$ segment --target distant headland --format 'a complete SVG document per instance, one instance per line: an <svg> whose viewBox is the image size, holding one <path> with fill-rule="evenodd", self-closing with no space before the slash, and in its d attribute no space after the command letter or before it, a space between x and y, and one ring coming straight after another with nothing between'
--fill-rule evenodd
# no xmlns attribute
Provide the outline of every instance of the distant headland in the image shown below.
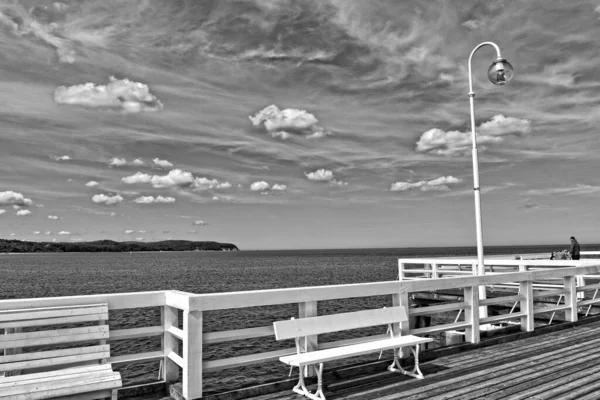
<svg viewBox="0 0 600 400"><path fill-rule="evenodd" d="M19 253L42 252L126 252L149 251L229 251L240 250L236 245L229 243L222 243L211 241L168 240L155 242L142 242L136 241L118 242L110 240L103 240L83 242L35 242L15 240L0 239L0 253Z"/></svg>

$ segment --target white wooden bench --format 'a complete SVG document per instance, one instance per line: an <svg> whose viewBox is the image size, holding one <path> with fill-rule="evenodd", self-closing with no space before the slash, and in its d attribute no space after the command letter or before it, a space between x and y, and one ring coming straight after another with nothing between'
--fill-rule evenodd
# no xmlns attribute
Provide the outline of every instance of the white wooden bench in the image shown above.
<svg viewBox="0 0 600 400"><path fill-rule="evenodd" d="M393 324L409 321L403 306L389 308L373 309L354 312L273 322L276 340L295 339L296 343L297 354L280 357L280 361L291 366L299 367L299 380L293 391L315 400L325 400L322 381L323 369L323 363L330 361L393 349L394 359L388 370L422 379L423 375L419 368L419 345L433 341L433 339L411 335L401 336L393 329ZM371 340L366 336L365 342L308 352L301 352L301 338L313 335L368 327L387 324L391 338ZM319 364L317 371L318 382L316 391L313 395L306 387L304 380L304 371L306 366ZM405 370L400 366L399 354L400 348L409 346L414 358L414 368L410 371Z"/></svg>
<svg viewBox="0 0 600 400"><path fill-rule="evenodd" d="M109 335L107 304L88 305L0 311L0 332L4 329L4 335L0 335L0 351L4 350L4 355L0 356L0 400L25 400L44 399L56 397L74 399L117 398L117 389L122 386L120 373L112 371L111 364L107 363L110 356L110 346L105 342Z"/></svg>

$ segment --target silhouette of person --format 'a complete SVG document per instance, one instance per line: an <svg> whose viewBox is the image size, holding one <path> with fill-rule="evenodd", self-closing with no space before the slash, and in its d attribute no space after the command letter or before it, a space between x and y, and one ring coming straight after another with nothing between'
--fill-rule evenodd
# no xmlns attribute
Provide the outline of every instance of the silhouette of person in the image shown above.
<svg viewBox="0 0 600 400"><path fill-rule="evenodd" d="M575 237L573 236L570 237L571 245L569 252L572 260L579 260L580 258L580 246Z"/></svg>

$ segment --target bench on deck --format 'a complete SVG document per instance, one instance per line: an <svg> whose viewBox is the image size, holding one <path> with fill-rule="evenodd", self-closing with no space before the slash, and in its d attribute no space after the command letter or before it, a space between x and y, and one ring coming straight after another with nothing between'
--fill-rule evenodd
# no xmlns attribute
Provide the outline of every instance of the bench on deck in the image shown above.
<svg viewBox="0 0 600 400"><path fill-rule="evenodd" d="M420 370L418 358L420 345L434 340L430 338L422 338L414 335L400 336L395 331L393 324L408 321L404 307L399 306L389 308L373 309L354 312L273 322L276 340L295 339L297 354L280 357L280 361L291 366L299 367L299 380L293 391L315 400L325 400L322 381L323 369L323 363L330 361L389 350L394 350L394 359L388 370L422 379L423 375ZM390 338L373 340L365 337L365 342L308 352L301 353L300 338L308 336L374 326L387 324ZM319 364L317 371L318 382L315 394L313 394L306 388L303 371L307 366ZM402 347L409 347L414 357L414 368L408 372L400 366L399 352Z"/></svg>
<svg viewBox="0 0 600 400"><path fill-rule="evenodd" d="M111 364L107 363L110 356L110 347L106 342L109 336L108 304L70 306L0 311L0 332L4 329L4 335L0 335L0 351L5 350L0 357L0 400L29 400L59 397L73 399L117 398L117 389L122 386L120 373L112 371Z"/></svg>

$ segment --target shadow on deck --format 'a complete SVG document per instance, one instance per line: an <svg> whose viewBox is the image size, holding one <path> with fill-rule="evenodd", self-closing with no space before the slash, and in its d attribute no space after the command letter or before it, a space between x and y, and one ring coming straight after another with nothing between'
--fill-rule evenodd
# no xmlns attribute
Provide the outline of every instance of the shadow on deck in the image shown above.
<svg viewBox="0 0 600 400"><path fill-rule="evenodd" d="M429 400L456 399L514 400L521 399L600 399L600 317L595 316L583 319L575 323L566 323L550 326L528 333L518 333L488 340L476 345L466 344L424 352L421 367L426 379L419 380L384 371L385 363L381 362L329 372L324 380L327 400L357 399L366 400L425 399ZM206 400L244 399L261 400L299 400L305 398L289 390L294 383L290 380L270 386L273 393L258 395L260 388L253 388L206 397ZM176 385L171 392L176 399Z"/></svg>

